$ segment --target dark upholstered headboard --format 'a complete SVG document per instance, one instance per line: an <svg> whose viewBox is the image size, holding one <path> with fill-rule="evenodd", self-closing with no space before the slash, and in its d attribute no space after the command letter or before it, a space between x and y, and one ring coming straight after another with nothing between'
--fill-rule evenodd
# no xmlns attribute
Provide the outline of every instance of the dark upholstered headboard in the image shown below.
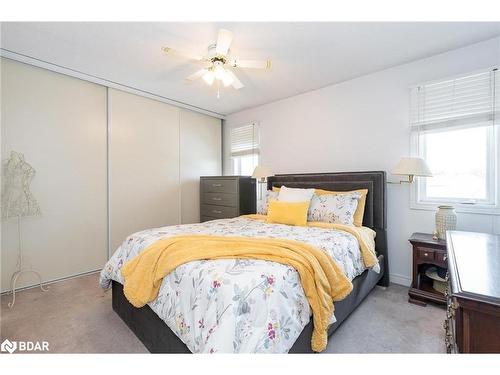
<svg viewBox="0 0 500 375"><path fill-rule="evenodd" d="M290 174L286 174L276 175L268 178L268 188L285 186L295 188L314 188L335 191L346 191L358 189L368 189L365 210L363 220L363 225L372 228L386 229L386 175L384 171L376 171L374 172L352 172L330 173Z"/></svg>
<svg viewBox="0 0 500 375"><path fill-rule="evenodd" d="M385 272L383 284L388 284L388 259L386 233L387 222L386 215L386 173L383 171L368 171L366 172L313 173L299 174L282 174L268 177L268 188L285 186L295 188L315 188L336 191L346 191L358 189L368 189L365 210L363 220L363 226L369 227L377 232L376 242L377 252L380 255L384 255Z"/></svg>

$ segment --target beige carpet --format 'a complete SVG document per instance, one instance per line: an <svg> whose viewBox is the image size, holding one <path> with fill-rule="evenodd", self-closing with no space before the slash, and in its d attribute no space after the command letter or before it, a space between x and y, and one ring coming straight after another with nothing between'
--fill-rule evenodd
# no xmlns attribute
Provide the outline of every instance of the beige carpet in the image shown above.
<svg viewBox="0 0 500 375"><path fill-rule="evenodd" d="M44 293L37 288L19 292L15 307L10 310L7 305L11 296L5 295L1 297L0 333L1 341L6 338L13 340L40 341L44 340L50 342L50 351L60 353L143 353L148 351L114 312L111 307L111 293L102 291L98 286L98 275L94 274L64 281L50 285L49 291ZM444 353L444 331L441 326L446 314L443 308L430 305L422 307L407 303L407 288L395 284L386 289L376 288L359 307L339 328L330 339L327 352L334 353Z"/></svg>

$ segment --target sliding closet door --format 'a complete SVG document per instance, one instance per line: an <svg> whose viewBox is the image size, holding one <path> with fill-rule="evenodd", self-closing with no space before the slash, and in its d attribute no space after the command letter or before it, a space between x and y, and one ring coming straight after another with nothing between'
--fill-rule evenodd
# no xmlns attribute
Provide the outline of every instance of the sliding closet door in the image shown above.
<svg viewBox="0 0 500 375"><path fill-rule="evenodd" d="M157 101L112 89L108 89L109 153L110 242L111 254L130 234L144 229L180 223L179 147L179 111L176 107Z"/></svg>
<svg viewBox="0 0 500 375"><path fill-rule="evenodd" d="M31 183L31 192L41 208L41 216L21 218L22 240L26 264L40 271L44 281L52 280L102 268L107 258L106 141L106 91L104 87L66 76L6 59L1 59L1 90L2 160L8 158L12 150L24 154L25 160L37 171ZM16 268L18 243L16 219L3 219L2 224L1 272L1 291L9 289L10 277ZM30 274L25 274L18 280L17 287L33 285L37 280Z"/></svg>
<svg viewBox="0 0 500 375"><path fill-rule="evenodd" d="M200 209L199 176L221 175L221 120L202 114L187 110L180 110L180 157L181 187L181 219L182 223L192 223L199 222L200 218Z"/></svg>

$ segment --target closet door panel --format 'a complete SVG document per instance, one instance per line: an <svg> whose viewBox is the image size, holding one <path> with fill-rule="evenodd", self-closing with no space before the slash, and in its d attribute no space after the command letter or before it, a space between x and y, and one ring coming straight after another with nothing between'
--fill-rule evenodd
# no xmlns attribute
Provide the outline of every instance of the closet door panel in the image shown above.
<svg viewBox="0 0 500 375"><path fill-rule="evenodd" d="M182 223L194 223L200 221L200 194L199 192L200 176L221 175L221 120L205 115L191 111L182 109L180 112L180 165L181 187L181 219Z"/></svg>
<svg viewBox="0 0 500 375"><path fill-rule="evenodd" d="M102 268L107 258L106 112L106 89L101 86L10 60L1 58L2 77L1 88L2 159L8 158L11 150L23 153L27 162L37 171L30 188L40 207L42 216L21 218L22 240L25 258L28 265L39 271L45 281L66 277ZM9 289L11 275L16 269L18 243L16 219L3 219L2 223L1 278L2 291ZM32 285L38 281L32 274L24 274L18 281L17 287Z"/></svg>
<svg viewBox="0 0 500 375"><path fill-rule="evenodd" d="M180 221L179 153L179 111L176 107L157 101L112 89L108 90L109 148L110 246L111 254L130 234L144 229L176 224Z"/></svg>

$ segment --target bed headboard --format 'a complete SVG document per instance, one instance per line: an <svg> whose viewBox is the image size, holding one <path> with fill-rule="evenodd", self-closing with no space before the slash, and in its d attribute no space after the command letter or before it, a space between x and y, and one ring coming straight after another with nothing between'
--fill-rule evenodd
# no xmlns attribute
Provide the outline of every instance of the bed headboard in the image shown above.
<svg viewBox="0 0 500 375"><path fill-rule="evenodd" d="M268 177L267 182L269 191L273 187L280 187L284 185L288 187L303 188L315 188L336 191L346 191L358 189L368 189L365 210L363 220L363 225L371 228L377 232L376 243L377 253L384 256L384 277L380 283L387 286L389 281L388 274L388 260L386 230L387 225L386 212L386 171L368 171L366 172L313 173L299 174L281 174Z"/></svg>

